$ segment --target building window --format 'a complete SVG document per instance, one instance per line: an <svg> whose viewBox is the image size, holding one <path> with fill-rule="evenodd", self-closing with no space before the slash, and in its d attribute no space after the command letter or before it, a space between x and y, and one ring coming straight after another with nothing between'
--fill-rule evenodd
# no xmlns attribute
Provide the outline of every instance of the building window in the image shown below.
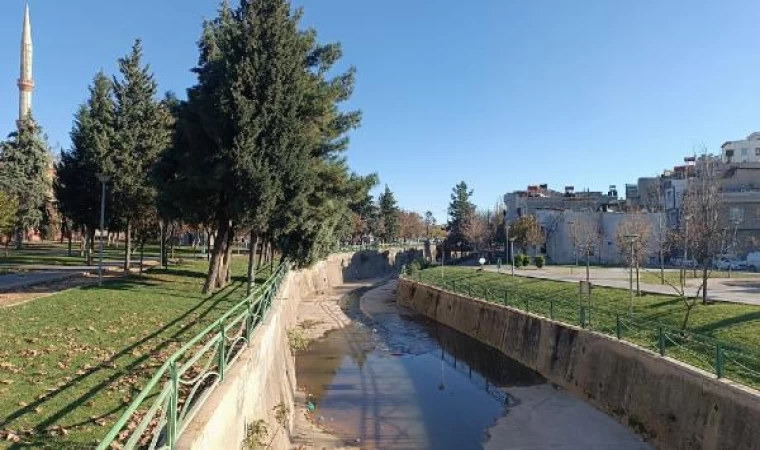
<svg viewBox="0 0 760 450"><path fill-rule="evenodd" d="M755 150L755 154L756 156L760 156L760 148L756 148Z"/></svg>
<svg viewBox="0 0 760 450"><path fill-rule="evenodd" d="M748 156L748 148L742 148L741 151L741 156Z"/></svg>

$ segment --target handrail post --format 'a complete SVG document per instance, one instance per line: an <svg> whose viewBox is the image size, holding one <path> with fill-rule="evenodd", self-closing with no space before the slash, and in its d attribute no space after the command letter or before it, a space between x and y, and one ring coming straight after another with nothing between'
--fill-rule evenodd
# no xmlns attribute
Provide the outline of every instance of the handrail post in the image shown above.
<svg viewBox="0 0 760 450"><path fill-rule="evenodd" d="M550 300L550 319L553 320L554 320L554 311L555 303L553 298L551 299Z"/></svg>
<svg viewBox="0 0 760 450"><path fill-rule="evenodd" d="M719 379L723 377L724 373L724 358L722 344L719 340L716 345L716 375Z"/></svg>
<svg viewBox="0 0 760 450"><path fill-rule="evenodd" d="M173 361L170 366L171 388L171 393L170 393L167 430L169 447L172 450L176 447L178 426L177 419L178 421L179 389L179 376L177 362Z"/></svg>
<svg viewBox="0 0 760 450"><path fill-rule="evenodd" d="M225 354L225 339L226 341L224 323L220 321L220 330L218 348L218 364L220 380L224 380L225 374L226 357Z"/></svg>
<svg viewBox="0 0 760 450"><path fill-rule="evenodd" d="M509 302L509 292L510 291L506 290L504 292L504 305L507 306L508 306Z"/></svg>
<svg viewBox="0 0 760 450"><path fill-rule="evenodd" d="M586 326L585 319L586 312L584 307L582 305L580 308L579 315L579 319L580 325L583 329Z"/></svg>
<svg viewBox="0 0 760 450"><path fill-rule="evenodd" d="M664 331L662 326L659 326L658 335L658 344L660 356L665 356L665 346Z"/></svg>
<svg viewBox="0 0 760 450"><path fill-rule="evenodd" d="M617 314L616 317L616 335L618 340L620 340L622 336L622 328L621 319L619 314Z"/></svg>

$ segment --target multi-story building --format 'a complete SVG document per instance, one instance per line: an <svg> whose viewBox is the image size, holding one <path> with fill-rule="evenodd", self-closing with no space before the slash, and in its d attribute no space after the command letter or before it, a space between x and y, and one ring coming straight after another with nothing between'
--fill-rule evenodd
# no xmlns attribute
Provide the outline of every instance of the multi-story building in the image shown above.
<svg viewBox="0 0 760 450"><path fill-rule="evenodd" d="M624 260L625 252L618 246L618 229L627 214L619 212L591 212L542 210L537 213L537 220L545 232L546 237L545 252L548 260L555 264L571 264L575 262L585 262L586 257L585 249L580 245L578 233L585 235L587 240L590 234L594 235L593 244L590 248L589 261L593 264L621 264ZM657 265L659 261L659 251L666 228L663 213L647 213L646 216L650 223L647 244L645 264Z"/></svg>
<svg viewBox="0 0 760 450"><path fill-rule="evenodd" d="M752 132L745 140L731 141L727 141L721 146L722 152L722 162L727 164L746 163L760 163L760 132Z"/></svg>
<svg viewBox="0 0 760 450"><path fill-rule="evenodd" d="M510 222L526 214L535 214L539 211L547 210L556 211L575 211L582 212L619 211L623 206L615 186L610 186L608 193L589 191L576 192L574 186L566 186L563 192L552 190L545 184L528 186L526 190L510 192L504 196L504 202L508 212L507 218Z"/></svg>

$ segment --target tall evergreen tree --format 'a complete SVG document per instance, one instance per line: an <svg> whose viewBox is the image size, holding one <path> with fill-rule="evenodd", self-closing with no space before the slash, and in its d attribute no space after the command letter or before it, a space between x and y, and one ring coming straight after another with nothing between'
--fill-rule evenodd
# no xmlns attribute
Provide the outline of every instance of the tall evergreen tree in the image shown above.
<svg viewBox="0 0 760 450"><path fill-rule="evenodd" d="M14 226L16 237L16 245L20 248L25 232L30 229L37 228L43 219L43 208L45 203L49 198L51 187L50 169L52 168L52 160L46 137L33 118L30 116L20 122L18 130L10 134L8 140L0 144L0 165L3 169L0 178L0 189L17 198L18 204Z"/></svg>
<svg viewBox="0 0 760 450"><path fill-rule="evenodd" d="M87 263L90 265L95 231L100 224L101 184L97 177L100 173L110 175L114 174L111 150L114 132L114 117L113 86L111 81L104 73L99 72L94 79L87 102L81 106L75 115L74 123L71 133L72 149L62 152L60 160L56 166L57 177L54 183L54 189L59 208L62 214L73 222L75 226L86 229L88 246ZM106 217L112 217L113 197L106 202Z"/></svg>
<svg viewBox="0 0 760 450"><path fill-rule="evenodd" d="M378 207L381 220L383 224L383 228L381 236L382 240L386 242L391 242L398 238L400 230L399 217L399 209L393 193L386 184L385 191L378 197Z"/></svg>
<svg viewBox="0 0 760 450"><path fill-rule="evenodd" d="M350 201L345 192L361 192L362 185L337 155L347 147L346 132L358 124L359 114L355 112L340 112L337 105L349 97L353 86L353 69L330 80L325 74L341 57L338 45L319 46L314 31L299 31L300 12L293 12L285 0L261 0L256 2L244 1L234 10L224 2L217 18L205 24L200 43L200 56L197 68L198 84L188 91L188 101L180 106L175 146L164 155L159 166L162 196L175 201L184 216L208 221L217 232L204 291L208 292L224 286L229 278L230 244L235 233L251 232L252 256L261 235L277 245L281 255L305 263L335 244ZM254 277L251 263L249 281Z"/></svg>
<svg viewBox="0 0 760 450"><path fill-rule="evenodd" d="M460 242L467 243L467 235L466 231L471 220L475 212L475 206L470 200L474 192L468 188L466 182L462 181L453 188L450 199L450 203L448 207L449 223L449 233L448 238L452 243L456 244Z"/></svg>
<svg viewBox="0 0 760 450"><path fill-rule="evenodd" d="M114 124L113 152L109 158L113 168L112 183L118 205L118 213L126 227L125 271L128 271L131 261L133 226L137 221L142 227L158 225L147 220L148 217L155 217L156 203L156 193L150 173L160 153L171 144L172 117L165 105L157 99L157 84L148 66L142 63L142 42L138 39L133 46L130 54L119 60L121 78L114 78L115 117Z"/></svg>

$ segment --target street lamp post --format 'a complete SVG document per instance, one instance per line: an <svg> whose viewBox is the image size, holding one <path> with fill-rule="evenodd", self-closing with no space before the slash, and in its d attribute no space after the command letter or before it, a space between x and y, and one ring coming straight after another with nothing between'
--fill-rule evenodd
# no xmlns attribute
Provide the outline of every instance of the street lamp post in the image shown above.
<svg viewBox="0 0 760 450"><path fill-rule="evenodd" d="M509 234L509 228L507 220L508 208L506 204L504 206L503 215L503 219L505 235L505 261L510 259L510 251L508 250Z"/></svg>
<svg viewBox="0 0 760 450"><path fill-rule="evenodd" d="M101 203L100 226L99 258L99 271L98 282L99 286L102 286L103 278L103 261L104 243L103 238L105 222L106 183L110 180L110 177L104 174L100 173L96 175L102 186L101 195Z"/></svg>
<svg viewBox="0 0 760 450"><path fill-rule="evenodd" d="M633 315L633 268L634 248L634 244L636 240L640 236L633 234L635 235L626 235L625 238L630 240L630 255L629 278L629 316L632 317Z"/></svg>
<svg viewBox="0 0 760 450"><path fill-rule="evenodd" d="M681 279L681 288L683 293L685 293L686 275L686 270L685 265L688 258L688 235L689 237L688 228L688 224L691 217L689 214L684 217L684 224L685 228L684 233L684 244L683 257L681 265L681 270L682 274Z"/></svg>

